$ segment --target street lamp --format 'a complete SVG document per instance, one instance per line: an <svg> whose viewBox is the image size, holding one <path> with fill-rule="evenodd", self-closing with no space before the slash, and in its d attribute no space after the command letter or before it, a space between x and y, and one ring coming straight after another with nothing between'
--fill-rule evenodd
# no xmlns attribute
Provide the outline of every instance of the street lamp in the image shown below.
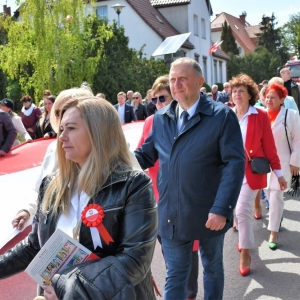
<svg viewBox="0 0 300 300"><path fill-rule="evenodd" d="M115 11L118 15L118 27L120 27L120 18L119 16L122 10L125 6L118 4L116 4L111 7L114 8Z"/></svg>

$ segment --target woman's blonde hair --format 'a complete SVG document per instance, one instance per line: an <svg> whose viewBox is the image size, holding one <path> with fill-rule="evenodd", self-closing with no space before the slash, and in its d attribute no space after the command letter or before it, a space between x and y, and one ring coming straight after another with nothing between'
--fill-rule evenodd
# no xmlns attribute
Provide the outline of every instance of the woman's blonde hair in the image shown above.
<svg viewBox="0 0 300 300"><path fill-rule="evenodd" d="M129 151L116 109L106 100L94 96L86 98L75 98L70 100L63 106L62 110L61 119L66 110L72 107L76 107L80 112L82 118L87 129L91 144L93 148L81 170L76 162L66 159L64 150L62 144L58 138L57 150L59 171L49 185L45 193L43 203L43 211L45 212L50 209L56 216L60 210L64 213L68 213L69 206L71 197L74 192L79 192L83 191L91 198L95 197L109 177L113 171L121 173L126 172L132 169L133 165ZM62 134L60 128L57 135Z"/></svg>
<svg viewBox="0 0 300 300"><path fill-rule="evenodd" d="M56 98L54 103L53 104L50 115L50 122L53 129L56 133L58 132L59 122L60 122L59 118L56 117L56 113L61 110L62 106L69 100L75 97L93 97L93 96L92 92L88 89L84 88L70 88L72 89L67 89L60 92L58 96Z"/></svg>

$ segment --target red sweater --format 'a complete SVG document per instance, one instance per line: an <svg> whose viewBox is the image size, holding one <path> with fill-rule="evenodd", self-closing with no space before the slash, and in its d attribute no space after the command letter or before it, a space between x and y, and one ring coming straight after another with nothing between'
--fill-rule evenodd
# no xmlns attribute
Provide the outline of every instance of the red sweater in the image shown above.
<svg viewBox="0 0 300 300"><path fill-rule="evenodd" d="M137 149L141 147L149 135L152 129L154 115L152 115L147 118L146 119L144 124L143 131L142 135L137 146ZM153 167L149 168L149 175L152 180L154 191L155 196L157 203L159 199L159 195L157 185L157 177L159 170L159 160L158 160Z"/></svg>

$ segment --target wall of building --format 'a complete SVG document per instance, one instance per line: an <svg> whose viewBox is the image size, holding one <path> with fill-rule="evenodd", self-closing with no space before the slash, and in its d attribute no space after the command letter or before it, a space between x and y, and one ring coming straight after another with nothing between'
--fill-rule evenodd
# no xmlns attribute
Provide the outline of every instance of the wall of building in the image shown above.
<svg viewBox="0 0 300 300"><path fill-rule="evenodd" d="M186 33L191 32L189 40L195 47L195 49L186 49L182 48L178 50L184 50L186 56L195 59L199 62L203 69L206 82L210 85L214 84L213 77L213 62L212 57L209 53L209 49L211 45L210 15L205 0L194 0L189 4L163 8L158 9L170 23L175 28L181 33ZM144 53L148 59L163 41L163 39L148 26L143 20L125 0L119 0L118 3L125 6L120 15L120 25L125 27L125 35L129 37L129 47L139 50L145 43ZM110 23L118 19L118 17L112 6L116 4L116 1L112 0L96 2L97 7L106 6L107 8L107 17ZM87 14L91 12L91 6L87 6L86 11ZM226 70L226 61L224 61L223 66ZM198 19L197 26L194 18ZM222 73L224 79L226 71Z"/></svg>
<svg viewBox="0 0 300 300"><path fill-rule="evenodd" d="M185 33L189 32L188 21L188 5L178 5L180 6L166 7L160 8L158 9L161 14L166 18L171 25L181 33Z"/></svg>
<svg viewBox="0 0 300 300"><path fill-rule="evenodd" d="M125 35L129 37L129 47L138 50L145 44L146 44L143 50L147 58L150 58L153 53L160 44L162 43L163 39L147 25L131 6L124 0L118 0L117 2L114 0L107 1L96 2L96 7L107 6L107 18L110 24L114 21L118 21L118 16L114 9L110 8L117 3L121 5L125 6L122 10L120 14L120 26L123 26L125 29ZM86 9L86 14L91 13L92 8L89 4Z"/></svg>

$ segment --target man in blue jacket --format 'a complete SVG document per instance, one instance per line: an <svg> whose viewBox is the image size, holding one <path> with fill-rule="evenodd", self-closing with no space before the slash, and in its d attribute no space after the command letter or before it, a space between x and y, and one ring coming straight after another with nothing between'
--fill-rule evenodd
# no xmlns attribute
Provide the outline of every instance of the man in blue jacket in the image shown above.
<svg viewBox="0 0 300 300"><path fill-rule="evenodd" d="M126 103L126 95L124 92L120 92L117 94L118 104L114 105L114 106L118 112L121 124L130 123L136 120L133 109L133 107L127 104Z"/></svg>
<svg viewBox="0 0 300 300"><path fill-rule="evenodd" d="M159 224L159 234L162 240L162 246L167 267L167 273L164 300L184 300L186 295L186 289L191 263L193 240L200 240L200 251L204 272L204 299L222 300L224 285L223 254L224 233L232 226L233 211L235 207L244 175L245 157L240 127L236 116L232 110L220 103L216 102L199 92L204 82L200 65L195 61L189 58L181 58L172 63L170 71L170 82L171 92L174 99L168 106L155 113L152 132L141 148L135 152L138 161L143 169L153 166L157 159L161 160L158 178L158 186L160 197L158 204Z"/></svg>

